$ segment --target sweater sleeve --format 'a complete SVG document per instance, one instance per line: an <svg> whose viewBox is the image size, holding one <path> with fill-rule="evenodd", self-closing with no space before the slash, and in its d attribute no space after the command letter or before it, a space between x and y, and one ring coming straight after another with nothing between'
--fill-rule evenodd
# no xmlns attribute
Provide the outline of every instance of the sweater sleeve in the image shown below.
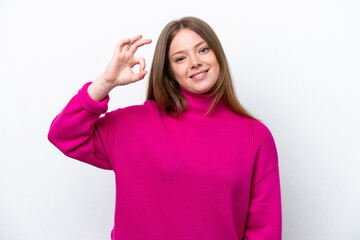
<svg viewBox="0 0 360 240"><path fill-rule="evenodd" d="M103 138L101 134L101 128L103 128L100 121L99 122L100 115L106 112L108 107L109 96L99 102L92 99L87 93L87 89L91 82L86 83L64 108L59 115L57 115L51 124L48 136L49 141L57 147L62 152L67 156L81 161L103 169L112 169L107 150L103 142Z"/></svg>
<svg viewBox="0 0 360 240"><path fill-rule="evenodd" d="M269 130L263 125L262 143L258 150L255 162L251 189L248 215L245 229L244 238L246 240L280 240L282 233L282 221L280 183L277 152L274 140Z"/></svg>

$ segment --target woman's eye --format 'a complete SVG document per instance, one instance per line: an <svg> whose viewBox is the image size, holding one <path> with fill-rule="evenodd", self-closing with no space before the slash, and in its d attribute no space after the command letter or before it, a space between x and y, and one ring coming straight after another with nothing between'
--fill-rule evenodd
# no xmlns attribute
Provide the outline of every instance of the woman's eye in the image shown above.
<svg viewBox="0 0 360 240"><path fill-rule="evenodd" d="M180 57L176 59L176 62L180 62L180 61L184 60L184 57Z"/></svg>
<svg viewBox="0 0 360 240"><path fill-rule="evenodd" d="M203 53L209 50L209 48L207 47L203 47L205 48L201 48L200 52Z"/></svg>

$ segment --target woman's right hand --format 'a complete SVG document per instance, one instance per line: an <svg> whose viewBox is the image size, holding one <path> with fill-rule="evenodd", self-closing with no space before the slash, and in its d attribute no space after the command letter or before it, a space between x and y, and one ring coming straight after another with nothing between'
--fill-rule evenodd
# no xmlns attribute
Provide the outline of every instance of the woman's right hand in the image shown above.
<svg viewBox="0 0 360 240"><path fill-rule="evenodd" d="M144 78L147 73L145 69L145 59L141 57L135 57L134 55L138 48L146 44L150 44L152 40L150 39L142 39L142 35L139 35L132 38L123 40L119 42L116 46L113 56L105 71L103 75L104 79L108 82L114 84L114 86L126 85L140 80ZM134 73L132 68L136 65L139 65L139 73Z"/></svg>
<svg viewBox="0 0 360 240"><path fill-rule="evenodd" d="M117 86L126 85L140 80L144 78L147 73L145 69L145 59L141 57L135 57L134 55L138 48L146 44L150 44L152 40L150 39L142 39L142 35L138 35L138 36L120 41L116 46L113 56L104 73L97 78L88 88L88 93L91 98L97 101L103 100L112 89ZM139 65L139 73L134 73L132 68L136 65Z"/></svg>

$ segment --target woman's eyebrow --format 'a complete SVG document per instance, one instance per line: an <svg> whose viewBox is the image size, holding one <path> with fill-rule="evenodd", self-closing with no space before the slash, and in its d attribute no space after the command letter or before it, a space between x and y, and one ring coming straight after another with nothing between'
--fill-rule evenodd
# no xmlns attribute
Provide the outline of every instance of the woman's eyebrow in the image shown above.
<svg viewBox="0 0 360 240"><path fill-rule="evenodd" d="M202 41L198 43L192 48L196 48L205 42L206 41ZM176 54L180 53L185 52L185 50L181 50L179 51L178 51L171 55L171 57L175 55Z"/></svg>

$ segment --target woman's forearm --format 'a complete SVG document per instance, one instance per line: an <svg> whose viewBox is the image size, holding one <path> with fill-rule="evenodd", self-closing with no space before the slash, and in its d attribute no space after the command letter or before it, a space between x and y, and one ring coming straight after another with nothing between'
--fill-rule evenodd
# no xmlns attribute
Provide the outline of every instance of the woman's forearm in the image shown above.
<svg viewBox="0 0 360 240"><path fill-rule="evenodd" d="M110 82L105 80L105 79L102 73L92 84L90 84L87 90L89 95L93 100L98 101L102 101L116 85L116 84Z"/></svg>

